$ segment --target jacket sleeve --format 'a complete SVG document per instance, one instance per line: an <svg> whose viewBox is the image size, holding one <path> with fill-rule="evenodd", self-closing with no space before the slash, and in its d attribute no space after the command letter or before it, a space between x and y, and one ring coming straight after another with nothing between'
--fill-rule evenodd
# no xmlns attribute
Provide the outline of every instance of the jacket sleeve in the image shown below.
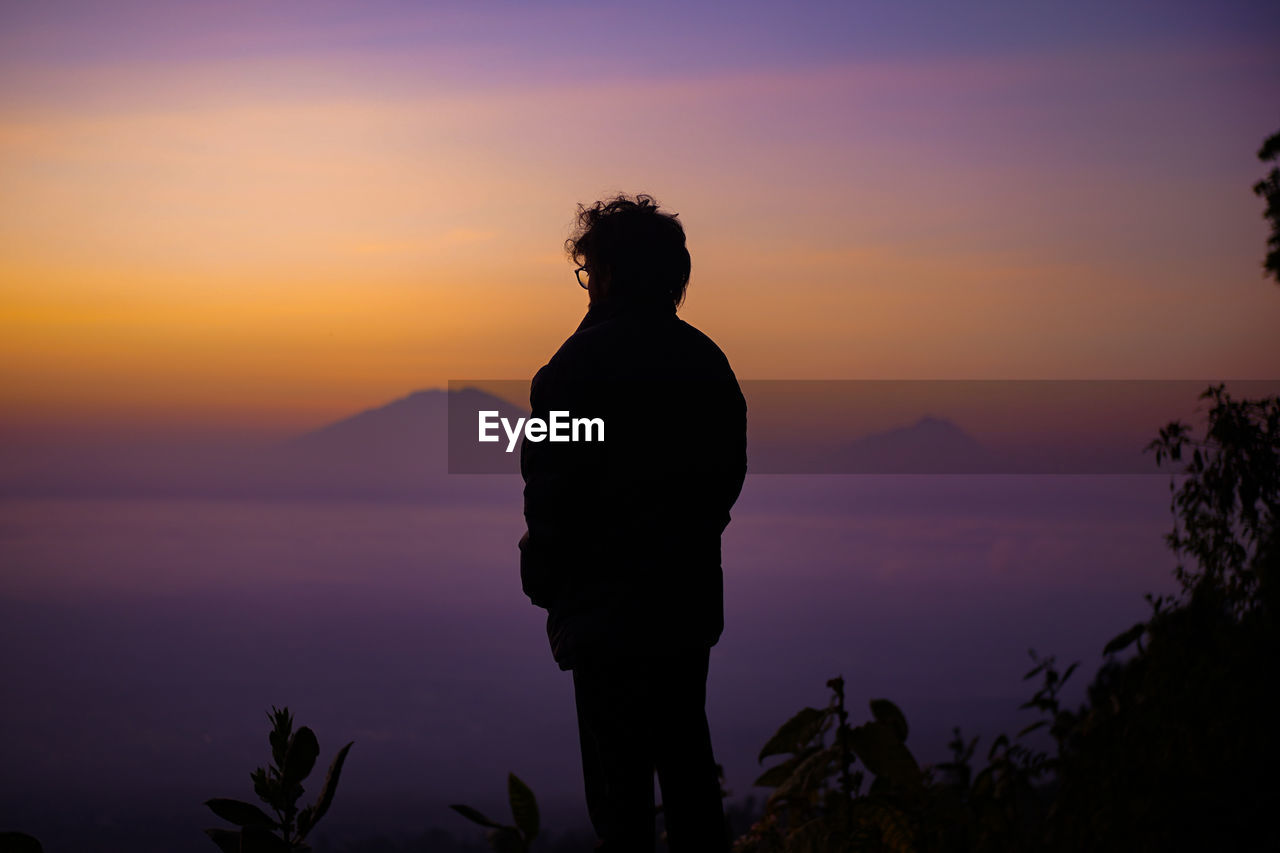
<svg viewBox="0 0 1280 853"><path fill-rule="evenodd" d="M726 418L727 422L724 463L720 497L723 514L723 530L730 520L730 510L740 495L747 471L747 409L745 399L736 378L731 371L727 382Z"/></svg>
<svg viewBox="0 0 1280 853"><path fill-rule="evenodd" d="M524 514L527 528L518 545L520 554L520 572L523 591L535 606L545 608L552 606L562 580L557 576L554 549L558 519L557 505L565 500L556 476L540 444L523 440L521 447L520 467L524 484ZM531 417L546 417L546 408L543 400L550 366L540 369L532 381L530 393Z"/></svg>
<svg viewBox="0 0 1280 853"><path fill-rule="evenodd" d="M549 572L550 565L545 558L545 554L540 555L536 544L540 539L531 540L530 532L527 528L518 544L520 555L520 572L523 591L533 604L544 609L550 607L556 592L555 578Z"/></svg>
<svg viewBox="0 0 1280 853"><path fill-rule="evenodd" d="M592 451L571 443L532 442L525 439L521 447L521 471L524 481L524 513L527 529L519 544L522 589L534 605L544 608L552 607L573 581L579 554L583 551L587 536L584 526L590 509ZM563 376L563 368L554 361L535 374L530 393L531 418L548 419L551 410L575 411L575 406L581 403L577 382Z"/></svg>

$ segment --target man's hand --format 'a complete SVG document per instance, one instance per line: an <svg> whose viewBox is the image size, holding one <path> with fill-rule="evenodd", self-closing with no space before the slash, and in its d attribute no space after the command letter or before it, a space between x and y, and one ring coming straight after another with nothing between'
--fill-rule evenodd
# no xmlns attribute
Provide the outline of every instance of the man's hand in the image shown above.
<svg viewBox="0 0 1280 853"><path fill-rule="evenodd" d="M542 555L538 553L538 548L531 541L530 532L526 531L518 542L520 553L520 570L523 590L534 605L546 609L550 607L554 591L549 574L549 567Z"/></svg>

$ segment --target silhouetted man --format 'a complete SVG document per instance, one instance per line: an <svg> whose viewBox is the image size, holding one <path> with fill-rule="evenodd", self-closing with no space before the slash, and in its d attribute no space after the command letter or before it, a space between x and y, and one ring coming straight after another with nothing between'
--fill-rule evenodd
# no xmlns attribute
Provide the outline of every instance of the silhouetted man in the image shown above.
<svg viewBox="0 0 1280 853"><path fill-rule="evenodd" d="M644 194L579 208L578 229L566 244L580 284L589 291L589 310L577 330L532 380L531 417L547 420L551 412L604 420L604 441L524 441L521 453L527 532L520 543L522 587L533 603L548 610L547 631L556 662L573 673L588 811L603 851L653 851L655 843L654 772L658 774L669 846L674 851L727 851L729 845L705 709L709 652L724 628L720 541L746 472L746 405L728 361L712 340L675 316L689 280L690 260L681 223Z"/></svg>

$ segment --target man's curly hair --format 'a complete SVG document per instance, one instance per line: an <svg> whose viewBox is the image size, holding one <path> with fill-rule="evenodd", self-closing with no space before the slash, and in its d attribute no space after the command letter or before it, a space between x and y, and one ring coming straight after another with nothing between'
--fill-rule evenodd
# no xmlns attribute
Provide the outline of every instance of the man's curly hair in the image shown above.
<svg viewBox="0 0 1280 853"><path fill-rule="evenodd" d="M607 275L610 282L610 299L632 304L681 304L690 277L691 261L686 247L685 234L677 214L663 212L652 196L641 194L631 197L621 194L611 199L599 201L590 206L578 205L576 229L566 242L566 251L575 263L586 265L592 273Z"/></svg>

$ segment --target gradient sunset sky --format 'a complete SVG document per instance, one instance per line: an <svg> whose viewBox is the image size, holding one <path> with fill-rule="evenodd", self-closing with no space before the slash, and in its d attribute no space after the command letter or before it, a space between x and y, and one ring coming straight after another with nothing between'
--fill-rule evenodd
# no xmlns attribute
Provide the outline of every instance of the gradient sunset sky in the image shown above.
<svg viewBox="0 0 1280 853"><path fill-rule="evenodd" d="M694 269L684 317L718 340L741 378L1272 378L1280 372L1280 288L1261 277L1266 229L1250 187L1264 172L1254 153L1280 125L1280 7L1273 3L561 3L5 3L0 6L0 398L5 426L20 430L73 424L300 431L449 379L528 377L574 328L586 304L562 249L576 205L615 191L650 192L686 222Z"/></svg>

